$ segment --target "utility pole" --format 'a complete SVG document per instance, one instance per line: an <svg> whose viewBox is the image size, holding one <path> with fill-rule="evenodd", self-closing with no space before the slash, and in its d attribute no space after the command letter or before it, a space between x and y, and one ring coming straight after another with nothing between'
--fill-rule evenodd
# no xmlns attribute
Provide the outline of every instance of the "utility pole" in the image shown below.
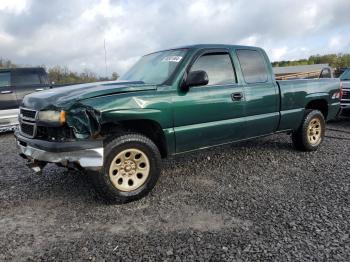
<svg viewBox="0 0 350 262"><path fill-rule="evenodd" d="M105 58L105 73L106 77L108 77L107 68L107 55L106 46L106 42L104 38L104 44Z"/></svg>

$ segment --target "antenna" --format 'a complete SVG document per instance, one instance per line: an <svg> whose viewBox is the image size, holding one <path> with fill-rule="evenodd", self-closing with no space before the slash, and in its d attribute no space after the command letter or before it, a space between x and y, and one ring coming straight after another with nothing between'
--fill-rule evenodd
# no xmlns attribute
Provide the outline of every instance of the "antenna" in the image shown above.
<svg viewBox="0 0 350 262"><path fill-rule="evenodd" d="M106 77L108 77L107 68L107 57L106 44L105 37L104 39L104 44L105 58L105 73Z"/></svg>

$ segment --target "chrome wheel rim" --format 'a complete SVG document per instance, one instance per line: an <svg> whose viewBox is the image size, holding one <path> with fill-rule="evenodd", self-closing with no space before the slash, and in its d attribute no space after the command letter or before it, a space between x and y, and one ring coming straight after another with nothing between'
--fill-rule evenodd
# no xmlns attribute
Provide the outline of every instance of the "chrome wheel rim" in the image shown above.
<svg viewBox="0 0 350 262"><path fill-rule="evenodd" d="M112 183L117 189L121 191L128 192L135 190L142 186L148 178L150 170L150 163L148 158L146 154L142 151L134 148L129 148L131 149L124 150L117 154L111 163L109 170L109 176Z"/></svg>
<svg viewBox="0 0 350 262"><path fill-rule="evenodd" d="M321 136L322 130L321 121L317 118L315 118L311 120L308 127L308 140L311 145L315 145L319 143L321 140Z"/></svg>

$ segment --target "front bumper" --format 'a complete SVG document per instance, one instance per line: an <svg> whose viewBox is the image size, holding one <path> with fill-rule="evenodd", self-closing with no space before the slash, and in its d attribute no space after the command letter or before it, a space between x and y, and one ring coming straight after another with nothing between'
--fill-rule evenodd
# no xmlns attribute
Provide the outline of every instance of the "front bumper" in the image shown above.
<svg viewBox="0 0 350 262"><path fill-rule="evenodd" d="M104 153L102 140L87 140L68 142L51 142L35 139L26 138L20 134L18 130L15 133L17 145L21 156L29 161L32 167L34 162L42 165L48 163L54 163L69 167L70 166L74 167L78 166L90 170L100 170L103 166Z"/></svg>

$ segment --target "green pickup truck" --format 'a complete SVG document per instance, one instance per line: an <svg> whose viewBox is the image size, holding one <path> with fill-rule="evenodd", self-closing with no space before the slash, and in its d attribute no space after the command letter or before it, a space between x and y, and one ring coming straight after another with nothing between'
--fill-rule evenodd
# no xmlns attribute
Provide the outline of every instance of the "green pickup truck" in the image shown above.
<svg viewBox="0 0 350 262"><path fill-rule="evenodd" d="M28 95L23 100L19 115L20 127L15 133L20 154L34 171L39 172L48 163L85 170L90 175L97 190L104 198L113 202L122 203L138 199L146 195L155 186L161 170L161 158L196 150L259 137L282 132L290 133L295 148L304 151L312 151L318 149L324 138L326 121L336 117L340 108L340 82L336 79L276 81L267 55L262 48L231 45L194 45L156 52L143 56L119 81L93 83L48 90Z"/></svg>

